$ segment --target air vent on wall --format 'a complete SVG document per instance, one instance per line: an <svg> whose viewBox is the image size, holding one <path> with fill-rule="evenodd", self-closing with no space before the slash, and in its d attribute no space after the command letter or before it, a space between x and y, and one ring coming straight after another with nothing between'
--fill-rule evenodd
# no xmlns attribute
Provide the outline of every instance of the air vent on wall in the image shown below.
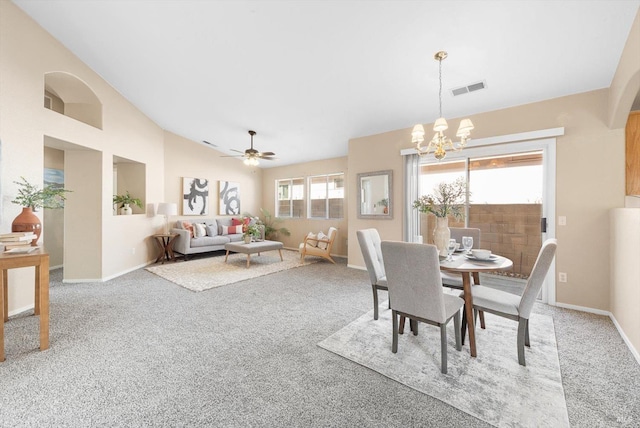
<svg viewBox="0 0 640 428"><path fill-rule="evenodd" d="M466 86L455 88L451 90L453 96L456 96L480 90L486 88L486 82L482 81L480 82L474 83Z"/></svg>

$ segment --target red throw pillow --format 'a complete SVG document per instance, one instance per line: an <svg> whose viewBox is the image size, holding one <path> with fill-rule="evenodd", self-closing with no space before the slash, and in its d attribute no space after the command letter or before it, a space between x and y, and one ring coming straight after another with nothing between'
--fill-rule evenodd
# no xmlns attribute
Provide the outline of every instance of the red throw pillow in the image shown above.
<svg viewBox="0 0 640 428"><path fill-rule="evenodd" d="M239 226L226 226L222 225L222 231L221 235L228 235L233 234L242 233L242 226L238 225Z"/></svg>
<svg viewBox="0 0 640 428"><path fill-rule="evenodd" d="M231 221L231 225L234 226L242 225L243 223L243 221L239 219L236 218L232 218Z"/></svg>

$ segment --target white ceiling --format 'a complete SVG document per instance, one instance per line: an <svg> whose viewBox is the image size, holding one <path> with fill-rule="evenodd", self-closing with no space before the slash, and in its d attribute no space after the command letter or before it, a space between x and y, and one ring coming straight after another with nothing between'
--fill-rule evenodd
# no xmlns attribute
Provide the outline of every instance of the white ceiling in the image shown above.
<svg viewBox="0 0 640 428"><path fill-rule="evenodd" d="M432 56L441 49L450 54L443 64L443 115L450 119L542 100L609 87L638 8L640 0L532 1L327 1L85 0L14 0L14 2L162 128L199 142L206 139L227 154L231 148L242 151L250 145L249 128L258 132L254 139L255 149L276 152L278 160L260 162L265 167L345 156L349 139L432 122L438 117L438 64ZM449 89L485 80L487 89L453 98Z"/></svg>

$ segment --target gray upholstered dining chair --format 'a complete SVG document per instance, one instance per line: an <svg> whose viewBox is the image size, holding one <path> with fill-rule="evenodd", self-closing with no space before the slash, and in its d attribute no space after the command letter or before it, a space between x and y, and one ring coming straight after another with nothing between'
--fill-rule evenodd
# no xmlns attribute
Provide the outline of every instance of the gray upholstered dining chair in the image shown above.
<svg viewBox="0 0 640 428"><path fill-rule="evenodd" d="M446 326L453 317L456 343L456 350L461 351L460 309L464 305L464 301L459 297L444 293L440 273L438 250L434 245L426 245L413 243L382 241L381 247L393 320L393 329L392 352L396 354L398 347L398 316L404 316L416 321L434 325L440 327L441 349L441 373L447 373L447 341Z"/></svg>
<svg viewBox="0 0 640 428"><path fill-rule="evenodd" d="M475 309L484 311L510 319L518 321L517 346L519 364L525 367L525 345L530 347L529 334L529 319L532 309L556 252L557 244L556 239L548 239L543 243L522 295L520 296L480 285L472 287L473 305Z"/></svg>
<svg viewBox="0 0 640 428"><path fill-rule="evenodd" d="M374 311L374 320L378 320L378 290L387 290L387 282L380 245L381 241L378 231L371 227L370 229L358 230L356 234L370 279L373 293Z"/></svg>
<svg viewBox="0 0 640 428"><path fill-rule="evenodd" d="M473 248L481 248L481 230L477 228L460 228L450 227L451 239L455 239L462 247L462 236L471 236L473 239ZM462 290L463 286L461 276L458 274L454 274L446 272L441 273L443 284L443 286L456 289Z"/></svg>
<svg viewBox="0 0 640 428"><path fill-rule="evenodd" d="M461 228L451 227L450 229L451 239L455 239L462 247L462 236L471 236L473 239L473 244L472 248L476 249L481 248L481 230L478 228ZM463 289L462 277L458 274L442 271L441 274L443 286L454 289L461 290ZM483 330L486 327L484 314L481 310L479 313L480 319L480 325Z"/></svg>

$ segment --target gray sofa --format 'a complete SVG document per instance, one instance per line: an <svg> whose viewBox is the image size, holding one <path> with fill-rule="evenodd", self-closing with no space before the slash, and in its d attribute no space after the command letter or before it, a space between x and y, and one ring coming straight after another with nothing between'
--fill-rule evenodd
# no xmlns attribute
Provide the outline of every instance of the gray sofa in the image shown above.
<svg viewBox="0 0 640 428"><path fill-rule="evenodd" d="M185 261L190 254L197 254L207 252L224 250L224 245L229 242L234 242L243 240L243 233L229 234L223 234L223 226L229 227L232 223L232 217L223 217L219 218L198 218L178 220L170 231L179 235L174 241L173 250L178 253L184 255ZM197 223L204 224L207 235L200 237L190 237L190 231L182 227L183 221L187 221L193 224Z"/></svg>

